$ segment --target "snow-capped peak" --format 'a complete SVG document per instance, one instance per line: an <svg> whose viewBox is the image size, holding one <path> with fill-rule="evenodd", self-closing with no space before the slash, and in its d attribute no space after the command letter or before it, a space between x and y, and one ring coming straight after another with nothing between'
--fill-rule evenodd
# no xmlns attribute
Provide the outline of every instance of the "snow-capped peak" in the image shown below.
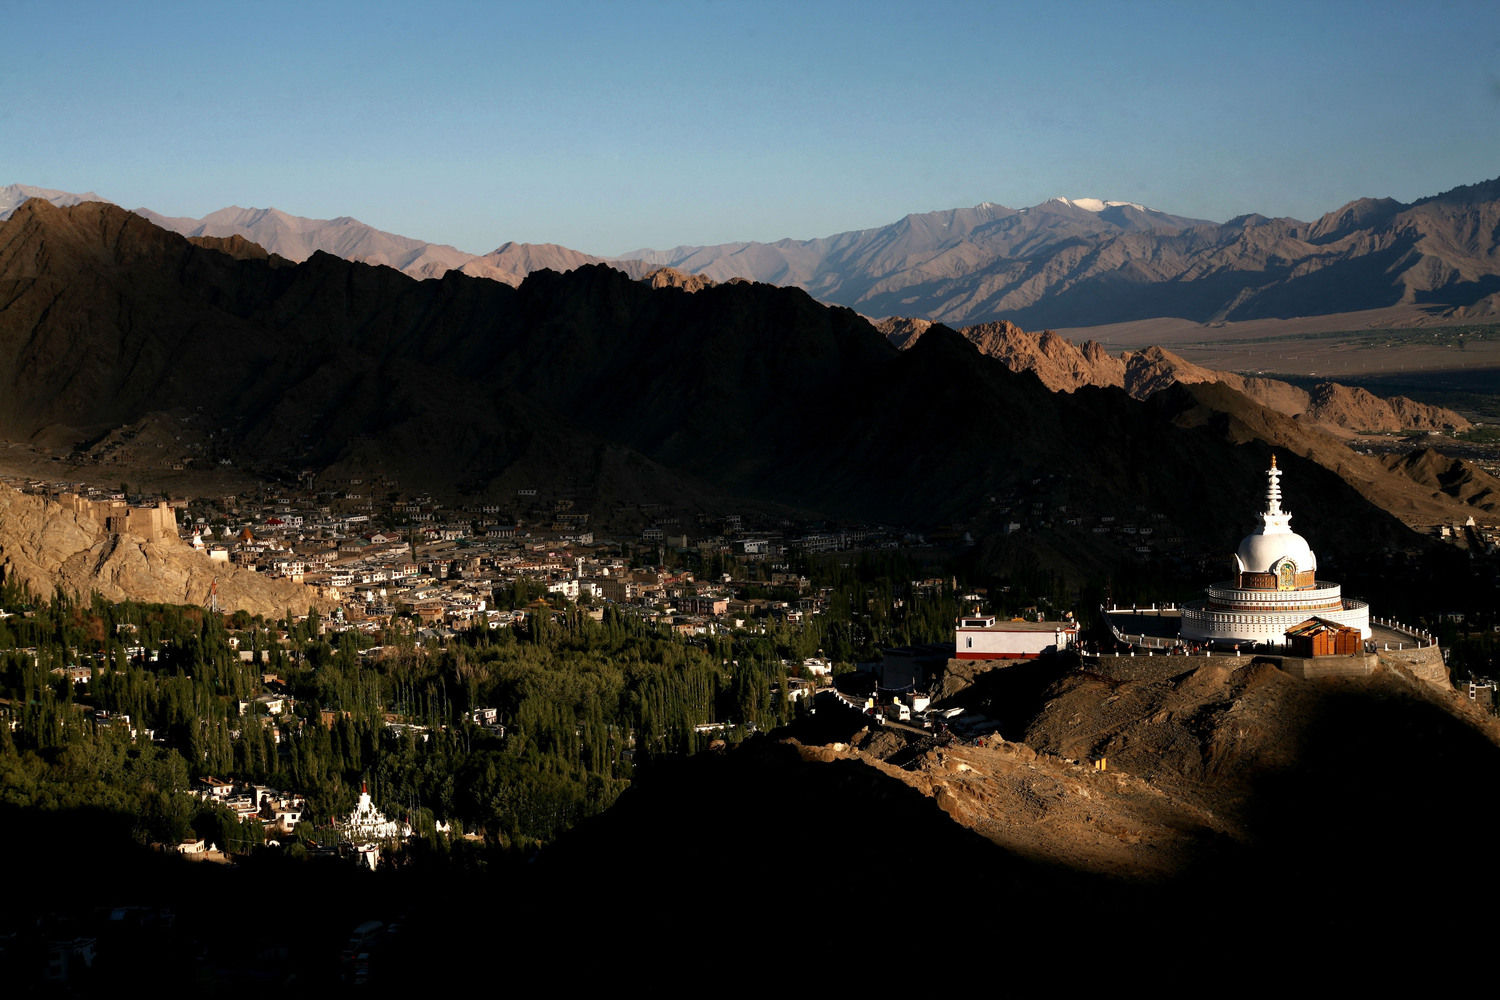
<svg viewBox="0 0 1500 1000"><path fill-rule="evenodd" d="M1146 211L1145 207L1137 203L1121 201L1106 201L1095 198L1081 198L1071 199L1064 197L1054 197L1048 201L1071 206L1095 213L1100 212L1109 207L1132 207L1141 211Z"/></svg>

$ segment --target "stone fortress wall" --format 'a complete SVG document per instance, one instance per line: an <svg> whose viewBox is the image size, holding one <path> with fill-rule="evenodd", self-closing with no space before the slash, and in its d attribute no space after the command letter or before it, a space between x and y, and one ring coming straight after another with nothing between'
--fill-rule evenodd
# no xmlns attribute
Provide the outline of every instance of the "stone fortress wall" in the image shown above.
<svg viewBox="0 0 1500 1000"><path fill-rule="evenodd" d="M111 533L133 535L155 543L178 538L175 514L165 501L153 507L134 507L122 501L93 501L72 493L62 493L56 502L80 516L89 518Z"/></svg>

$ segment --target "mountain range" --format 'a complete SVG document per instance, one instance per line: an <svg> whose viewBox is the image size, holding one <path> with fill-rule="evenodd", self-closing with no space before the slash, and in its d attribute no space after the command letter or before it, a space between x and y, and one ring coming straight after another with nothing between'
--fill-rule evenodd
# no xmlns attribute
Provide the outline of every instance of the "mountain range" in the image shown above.
<svg viewBox="0 0 1500 1000"><path fill-rule="evenodd" d="M876 316L913 316L958 325L1004 318L1026 328L1090 326L1172 316L1206 323L1344 313L1408 304L1458 316L1493 316L1500 310L1500 183L1497 179L1404 204L1388 199L1358 199L1310 223L1248 214L1221 224L1172 216L1135 205L1060 198L1020 210L985 204L973 209L908 216L893 225L816 240L678 248L667 252L641 251L629 257L720 278L735 276L803 286L818 298Z"/></svg>
<svg viewBox="0 0 1500 1000"><path fill-rule="evenodd" d="M273 253L299 262L318 250L428 278L453 270L515 284L534 269L564 270L606 260L635 278L664 266L719 281L738 278L803 288L818 299L875 317L912 316L959 326L1003 319L1029 329L1082 327L1167 317L1210 323L1337 314L1401 306L1441 317L1468 319L1500 315L1500 183L1500 178L1406 203L1387 198L1361 198L1310 222L1249 214L1221 223L1176 216L1127 202L1058 198L1021 210L993 204L907 216L889 225L814 239L641 250L609 259L550 244L503 244L485 256L378 231L351 218L313 221L268 209L227 208L201 219L169 218L141 209L140 214L187 236L244 236ZM12 185L0 190L0 218L31 193L65 205L96 198Z"/></svg>
<svg viewBox="0 0 1500 1000"><path fill-rule="evenodd" d="M1273 445L1298 488L1300 524L1319 540L1320 561L1382 556L1420 543L1402 524L1461 520L1487 486L1454 486L1463 475L1430 462L1396 471L1219 383L1174 384L1139 401L1114 386L1056 392L939 325L902 351L852 310L824 307L800 290L753 283L714 284L693 292L636 281L605 265L533 272L516 288L454 272L426 281L319 252L297 265L242 240L179 236L114 206L92 202L64 208L33 198L0 225L0 438L47 446L116 480L111 448L149 430L192 463L223 461L272 476L308 471L330 477L378 473L445 494L515 500L519 488L571 499L601 519L630 504L663 503L682 513L749 510L930 528L958 524L983 539L981 558L1100 571L1135 546L1066 521L1146 510L1209 551L1244 532L1245 502L1207 503L1209 498L1256 498ZM1047 530L1007 528L1018 517Z"/></svg>
<svg viewBox="0 0 1500 1000"><path fill-rule="evenodd" d="M232 205L201 218L169 217L147 208L135 208L135 213L165 229L189 237L243 237L279 257L298 263L320 251L353 261L390 267L419 279L439 277L454 270L516 286L529 272L546 268L562 271L606 259L552 244L523 244L508 241L486 255L475 255L445 244L437 244L382 231L352 218L314 219L292 215L273 208L244 208ZM81 195L18 184L0 187L0 221L6 218L30 197L38 197L63 207L88 201L107 202L94 192Z"/></svg>

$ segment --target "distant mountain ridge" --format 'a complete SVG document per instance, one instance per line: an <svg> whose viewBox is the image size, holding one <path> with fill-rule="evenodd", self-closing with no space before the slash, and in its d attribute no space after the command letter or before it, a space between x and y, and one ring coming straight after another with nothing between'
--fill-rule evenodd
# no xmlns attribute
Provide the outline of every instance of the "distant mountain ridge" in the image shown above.
<svg viewBox="0 0 1500 1000"><path fill-rule="evenodd" d="M161 227L189 237L241 235L265 248L269 252L298 263L321 251L348 260L391 267L418 279L436 278L455 270L472 276L492 279L514 286L533 270L549 269L564 271L603 259L553 244L520 244L509 241L488 254L475 255L444 244L435 244L381 231L350 217L321 220L295 216L272 209L249 209L230 206L201 219L165 217L147 209L135 210Z"/></svg>
<svg viewBox="0 0 1500 1000"><path fill-rule="evenodd" d="M0 222L9 217L18 207L31 198L41 198L61 207L65 207L86 202L110 202L93 192L78 194L20 184L11 184L0 187Z"/></svg>
<svg viewBox="0 0 1500 1000"><path fill-rule="evenodd" d="M890 225L816 239L676 248L665 251L642 250L623 255L623 259L642 260L656 266L667 266L722 281L737 277L801 287L821 300L851 307L869 316L916 315L950 324L959 317L918 308L892 308L908 297L901 290L958 279L988 265L999 254L1013 256L1120 233L1173 233L1208 223L1147 209L1131 203L1055 198L1031 208L1015 209L989 202L973 207L909 215Z"/></svg>
<svg viewBox="0 0 1500 1000"><path fill-rule="evenodd" d="M734 276L801 286L820 299L874 316L915 316L956 326L1003 319L1027 328L1082 327L1170 316L1204 323L1342 313L1415 303L1458 318L1500 316L1500 185L1500 180L1454 189L1407 205L1390 199L1358 199L1310 223L1248 214L1221 224L1172 216L1126 203L1059 198L1020 211L993 205L911 216L892 225L819 239L640 251L626 256L723 280Z"/></svg>
<svg viewBox="0 0 1500 1000"><path fill-rule="evenodd" d="M315 219L291 215L276 209L229 206L199 219L167 216L144 207L133 211L160 227L195 240L243 238L290 262L301 262L322 251L351 261L391 267L418 279L437 278L452 270L517 286L528 273L543 269L565 271L589 263L601 263L605 259L552 244L526 244L507 242L488 254L476 255L445 244L436 244L379 230L353 218ZM0 222L7 218L30 197L38 197L62 208L87 202L113 203L95 193L77 194L16 184L0 188ZM625 267L637 276L647 269Z"/></svg>
<svg viewBox="0 0 1500 1000"><path fill-rule="evenodd" d="M350 217L320 220L301 218L277 210L231 206L199 219L166 217L143 207L134 211L161 227L188 237L226 237L239 235L290 261L303 261L319 250L351 260L388 266L417 277L435 277L459 267L475 256L449 246L437 245L378 231Z"/></svg>
<svg viewBox="0 0 1500 1000"><path fill-rule="evenodd" d="M639 250L609 259L551 244L504 244L485 256L380 231L350 218L309 220L270 209L226 208L198 221L139 211L165 228L190 236L242 236L291 261L305 260L316 251L395 268L416 278L433 278L453 270L514 285L536 269L568 270L591 263L609 263L636 278L664 267L722 283L737 278L802 288L822 302L846 306L869 316L917 316L957 327L1003 319L1029 329L1081 327L1171 317L1206 323L1338 314L1407 305L1443 317L1466 319L1500 316L1500 183L1499 179L1461 187L1406 204L1387 198L1359 198L1311 222L1250 214L1221 224L1163 213L1134 203L1093 198L1055 198L1030 208L1014 209L993 203L906 216L889 225L819 238ZM0 190L0 219L13 210L26 190L64 206L95 197L11 186Z"/></svg>

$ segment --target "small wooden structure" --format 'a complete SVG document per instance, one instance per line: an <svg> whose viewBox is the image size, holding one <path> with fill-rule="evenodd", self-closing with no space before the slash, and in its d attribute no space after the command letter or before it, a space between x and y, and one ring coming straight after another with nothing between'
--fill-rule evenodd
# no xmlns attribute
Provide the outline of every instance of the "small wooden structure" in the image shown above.
<svg viewBox="0 0 1500 1000"><path fill-rule="evenodd" d="M1363 652L1361 631L1324 618L1314 617L1294 626L1285 633L1289 653L1294 656L1307 657L1356 654Z"/></svg>

